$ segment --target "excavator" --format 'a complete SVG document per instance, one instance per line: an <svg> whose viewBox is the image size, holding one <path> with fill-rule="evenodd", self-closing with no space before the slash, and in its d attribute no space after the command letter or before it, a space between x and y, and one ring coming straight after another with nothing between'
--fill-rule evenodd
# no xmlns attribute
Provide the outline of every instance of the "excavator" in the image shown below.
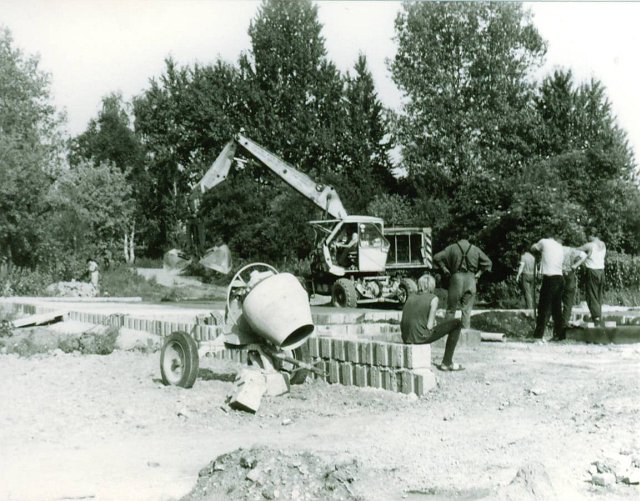
<svg viewBox="0 0 640 501"><path fill-rule="evenodd" d="M331 295L333 305L339 307L356 307L360 304L387 302L403 305L409 294L417 289L416 277L432 269L431 240L431 231L429 227L386 228L381 217L349 215L335 189L331 186L318 183L254 141L239 133L228 142L203 177L194 188L190 198L191 205L197 212L202 195L225 180L234 164L242 164L251 160L266 168L321 209L326 219L310 221L315 233L314 249L311 254L311 277L304 283L309 293Z"/></svg>

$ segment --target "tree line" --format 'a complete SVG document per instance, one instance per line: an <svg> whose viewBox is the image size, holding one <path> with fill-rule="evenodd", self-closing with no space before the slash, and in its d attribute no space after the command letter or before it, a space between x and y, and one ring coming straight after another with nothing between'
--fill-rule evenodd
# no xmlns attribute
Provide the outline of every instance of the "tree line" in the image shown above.
<svg viewBox="0 0 640 501"><path fill-rule="evenodd" d="M240 130L319 182L334 185L349 213L382 216L388 225L432 226L436 250L454 238L469 237L484 248L496 264L492 279L498 281L513 271L520 249L553 231L570 243L580 244L593 227L614 251L640 254L640 203L636 163L625 133L617 124L604 87L599 81L577 82L568 69L558 69L538 82L533 76L544 62L546 43L536 29L529 11L519 3L405 2L395 20L396 53L387 66L404 99L400 110L387 110L379 100L366 57L360 54L350 71L340 72L327 54L316 7L310 0L263 0L249 28L250 46L234 63L215 58L212 63L181 66L169 58L161 75L151 76L147 87L128 103L117 92L104 97L100 111L84 132L69 140L60 131L65 119L50 105L48 76L40 71L35 60L16 50L8 30L0 38L0 192L0 241L4 258L23 266L64 266L61 256L99 254L158 257L169 248L187 246L194 216L187 203L189 193L229 139ZM206 230L204 246L225 242L239 259L285 263L305 259L312 246L312 232L306 221L319 217L314 207L252 162L232 171L226 182L205 196L198 216Z"/></svg>

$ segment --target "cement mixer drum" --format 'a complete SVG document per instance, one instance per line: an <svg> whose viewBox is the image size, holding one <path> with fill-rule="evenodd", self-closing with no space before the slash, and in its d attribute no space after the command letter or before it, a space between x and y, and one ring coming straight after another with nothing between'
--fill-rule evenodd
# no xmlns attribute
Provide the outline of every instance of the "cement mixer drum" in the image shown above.
<svg viewBox="0 0 640 501"><path fill-rule="evenodd" d="M308 295L296 277L289 273L279 273L272 267L263 263L257 263L243 267L233 278L228 289L226 317L228 325L244 322L254 334L278 348L292 350L301 346L312 333L314 329Z"/></svg>

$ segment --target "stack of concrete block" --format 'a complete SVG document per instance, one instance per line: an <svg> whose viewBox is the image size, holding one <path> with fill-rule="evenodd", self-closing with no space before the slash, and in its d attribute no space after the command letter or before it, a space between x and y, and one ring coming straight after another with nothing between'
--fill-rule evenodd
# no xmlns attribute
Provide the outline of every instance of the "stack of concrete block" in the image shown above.
<svg viewBox="0 0 640 501"><path fill-rule="evenodd" d="M313 336L307 340L309 352L315 367L324 372L325 376L315 376L330 383L378 388L407 394L414 393L420 396L432 389L436 385L435 377L431 369L431 345L411 345L366 339L356 340L322 336Z"/></svg>

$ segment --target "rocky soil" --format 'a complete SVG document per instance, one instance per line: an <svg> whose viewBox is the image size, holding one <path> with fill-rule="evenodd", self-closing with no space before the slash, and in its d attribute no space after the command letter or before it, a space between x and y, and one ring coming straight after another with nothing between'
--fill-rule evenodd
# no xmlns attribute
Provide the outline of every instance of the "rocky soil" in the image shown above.
<svg viewBox="0 0 640 501"><path fill-rule="evenodd" d="M239 366L227 361L203 359L197 383L189 390L161 385L158 347L130 332L114 336L112 351L105 355L92 354L105 346L91 343L84 326L64 323L47 328L21 329L4 347L17 346L29 337L30 350L5 350L0 359L0 495L2 500L148 500L263 499L470 500L474 499L533 500L628 500L640 498L640 486L632 484L640 458L639 409L640 346L591 346L566 343L538 345L516 340L457 350L455 359L467 366L464 372L438 374L438 388L421 398L377 390L309 382L280 397L265 397L256 415L231 410L224 404ZM63 350L56 339L69 343L86 335L80 348ZM443 355L434 349L434 361Z"/></svg>

